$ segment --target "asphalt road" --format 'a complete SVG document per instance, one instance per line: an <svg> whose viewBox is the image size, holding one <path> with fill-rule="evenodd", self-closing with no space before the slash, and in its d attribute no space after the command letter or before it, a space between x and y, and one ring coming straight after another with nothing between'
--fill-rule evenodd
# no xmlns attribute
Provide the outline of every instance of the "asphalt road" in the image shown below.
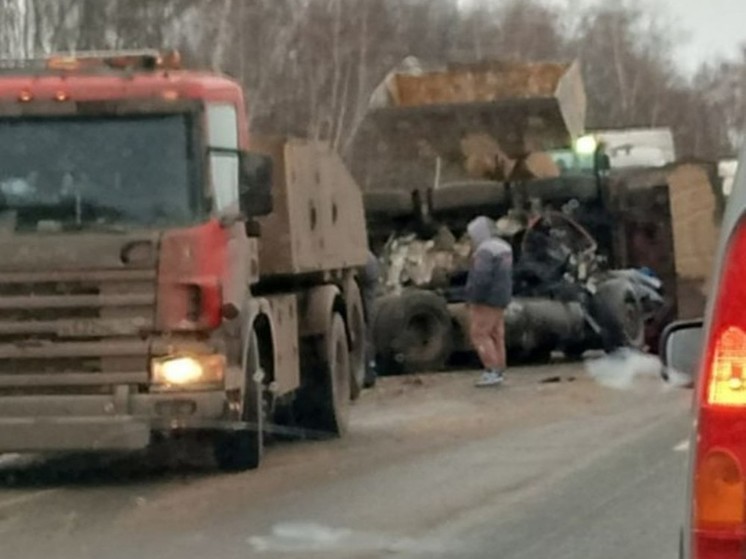
<svg viewBox="0 0 746 559"><path fill-rule="evenodd" d="M27 457L0 457L0 557L63 559L155 557L186 559L332 557L346 558L409 557L483 558L676 558L677 531L684 504L685 441L691 393L667 388L655 379L641 379L622 390L604 388L586 376L580 364L516 370L507 385L497 390L476 391L468 374L433 375L406 379L388 379L355 406L350 437L342 441L281 443L274 445L260 471L234 475L216 473L207 457L189 453L175 459L149 455L98 458L70 457L41 462Z"/></svg>

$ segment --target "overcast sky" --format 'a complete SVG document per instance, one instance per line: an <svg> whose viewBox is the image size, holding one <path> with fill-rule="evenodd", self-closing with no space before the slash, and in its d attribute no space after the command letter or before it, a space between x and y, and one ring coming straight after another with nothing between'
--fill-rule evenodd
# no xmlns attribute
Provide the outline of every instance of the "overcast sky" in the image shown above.
<svg viewBox="0 0 746 559"><path fill-rule="evenodd" d="M746 42L746 0L642 0L642 2L663 6L674 19L679 23L681 28L689 33L688 43L682 46L682 65L687 68L691 68L704 60L716 55L732 56L739 44Z"/></svg>
<svg viewBox="0 0 746 559"><path fill-rule="evenodd" d="M703 61L718 56L733 56L741 43L746 43L746 0L636 0L643 6L649 6L672 21L683 34L680 50L680 60L682 68L686 70L693 70ZM546 0L561 6L612 2L615 0ZM458 0L465 6L476 0ZM497 3L503 0L492 0Z"/></svg>

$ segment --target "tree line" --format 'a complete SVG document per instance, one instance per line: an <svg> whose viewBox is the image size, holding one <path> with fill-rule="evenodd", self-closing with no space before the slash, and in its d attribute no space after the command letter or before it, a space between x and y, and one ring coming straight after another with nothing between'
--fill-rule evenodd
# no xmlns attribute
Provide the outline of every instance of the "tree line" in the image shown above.
<svg viewBox="0 0 746 559"><path fill-rule="evenodd" d="M536 60L581 60L588 97L589 128L613 128L635 126L668 126L673 128L680 156L713 159L734 154L746 119L746 44L734 58L706 61L692 76L684 75L674 55L678 30L634 0L588 6L578 0L568 0L561 6L537 0L301 0L0 0L0 57L29 57L60 50L161 47L178 47L192 64L222 70L242 81L249 92L252 128L259 133L294 134L329 140L343 154L350 148L351 140L366 111L372 91L395 65L409 55L431 62L470 61L489 59Z"/></svg>

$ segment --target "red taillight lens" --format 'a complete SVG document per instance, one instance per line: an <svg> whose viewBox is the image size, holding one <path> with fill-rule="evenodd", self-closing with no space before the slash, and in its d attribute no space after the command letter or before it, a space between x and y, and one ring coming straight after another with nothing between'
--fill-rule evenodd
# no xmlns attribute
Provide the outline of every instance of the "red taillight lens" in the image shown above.
<svg viewBox="0 0 746 559"><path fill-rule="evenodd" d="M741 222L732 237L725 258L703 361L699 397L698 433L693 482L693 533L692 546L695 559L722 559L743 557L746 546L746 481L743 474L746 461L746 223Z"/></svg>
<svg viewBox="0 0 746 559"><path fill-rule="evenodd" d="M702 456L698 464L695 483L697 497L695 512L696 525L701 528L709 528L716 529L723 527L742 526L744 521L744 482L741 470L736 459L727 452L716 450Z"/></svg>
<svg viewBox="0 0 746 559"><path fill-rule="evenodd" d="M742 552L742 546L740 542L732 540L702 537L697 539L694 552L694 557L698 559L742 559L744 556Z"/></svg>
<svg viewBox="0 0 746 559"><path fill-rule="evenodd" d="M703 364L702 405L717 407L737 407L746 406L746 222L742 222L737 228L731 240L725 259L715 303L713 318Z"/></svg>
<svg viewBox="0 0 746 559"><path fill-rule="evenodd" d="M738 326L730 325L724 325L714 342L714 348L710 362L708 381L706 387L706 401L708 405L723 406L746 406L746 332Z"/></svg>

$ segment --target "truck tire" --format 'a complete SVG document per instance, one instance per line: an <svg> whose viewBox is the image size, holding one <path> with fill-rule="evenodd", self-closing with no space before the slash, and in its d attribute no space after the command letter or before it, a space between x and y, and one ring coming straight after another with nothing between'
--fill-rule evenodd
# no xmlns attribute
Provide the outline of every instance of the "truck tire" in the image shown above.
<svg viewBox="0 0 746 559"><path fill-rule="evenodd" d="M547 203L562 203L574 199L583 202L595 200L599 198L599 188L595 176L565 176L556 178L532 180L525 183L526 195L530 198L537 198Z"/></svg>
<svg viewBox="0 0 746 559"><path fill-rule="evenodd" d="M353 401L358 399L365 384L366 370L366 347L367 331L364 314L362 298L356 282L352 279L348 284L345 291L346 321L349 337L350 383L350 396Z"/></svg>
<svg viewBox="0 0 746 559"><path fill-rule="evenodd" d="M584 342L579 344L568 344L563 347L562 350L565 356L565 358L571 361L581 361L588 348Z"/></svg>
<svg viewBox="0 0 746 559"><path fill-rule="evenodd" d="M258 339L256 333L252 333L247 349L246 362L246 385L241 415L241 425L238 429L225 433L219 433L213 447L215 461L221 470L231 472L238 472L257 468L260 464L263 455L264 443L264 422L265 418L264 393L261 371Z"/></svg>
<svg viewBox="0 0 746 559"><path fill-rule="evenodd" d="M364 204L366 215L386 217L403 217L414 213L414 204L411 192L400 190L378 190L364 193Z"/></svg>
<svg viewBox="0 0 746 559"><path fill-rule="evenodd" d="M298 396L298 419L303 428L307 429L318 435L341 436L345 434L348 428L350 399L350 382L351 378L348 340L343 317L338 313L334 313L326 333L320 338L311 342L304 352L303 358L305 362L303 385Z"/></svg>
<svg viewBox="0 0 746 559"><path fill-rule="evenodd" d="M432 210L436 212L474 208L479 208L488 213L494 213L494 209L499 209L508 202L507 189L503 183L488 181L474 181L461 184L445 185L434 190L432 196Z"/></svg>
<svg viewBox="0 0 746 559"><path fill-rule="evenodd" d="M442 370L451 354L453 346L453 329L452 322L445 300L436 294L428 291L413 289L405 291L400 295L389 297L381 301L377 314L374 327L374 338L379 357L379 364L384 374L409 373Z"/></svg>
<svg viewBox="0 0 746 559"><path fill-rule="evenodd" d="M620 348L626 347L643 350L645 342L645 324L642 306L634 289L626 279L613 279L601 284L598 288L593 300L594 316L601 329L601 335L604 351L611 352Z"/></svg>

